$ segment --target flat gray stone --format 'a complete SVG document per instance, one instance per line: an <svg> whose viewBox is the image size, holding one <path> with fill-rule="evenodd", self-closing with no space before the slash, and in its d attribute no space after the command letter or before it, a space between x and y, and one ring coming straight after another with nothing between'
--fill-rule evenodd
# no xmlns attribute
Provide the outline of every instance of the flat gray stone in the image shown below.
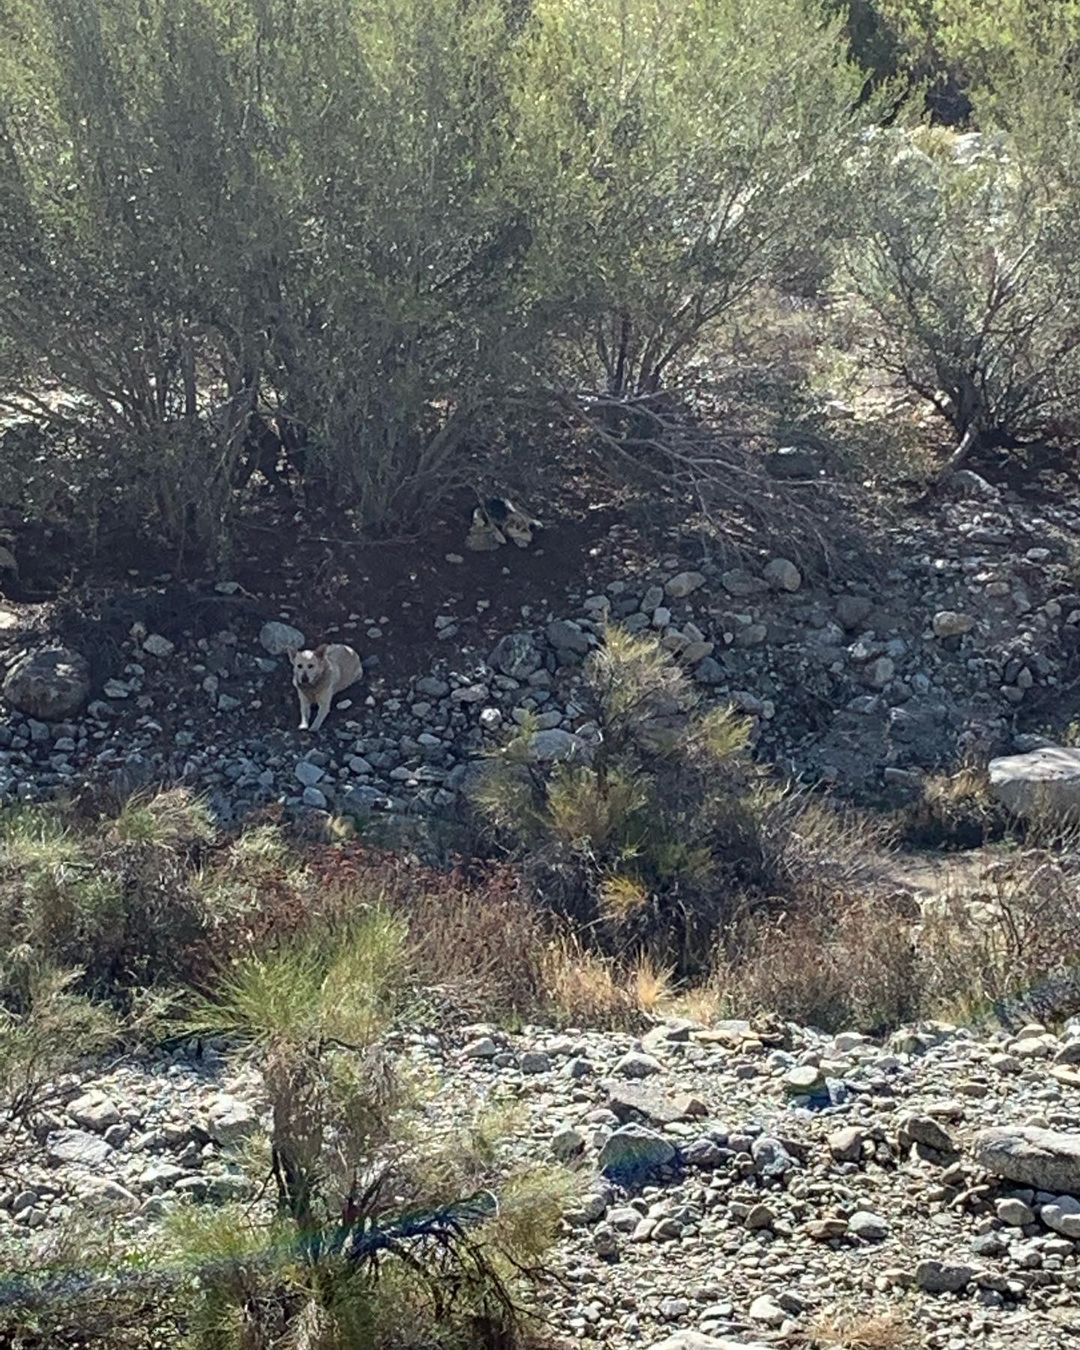
<svg viewBox="0 0 1080 1350"><path fill-rule="evenodd" d="M1021 818L1046 814L1059 818L1080 819L1080 748L1049 746L1022 754L1001 757L991 760L989 766L990 791L994 798Z"/></svg>
<svg viewBox="0 0 1080 1350"><path fill-rule="evenodd" d="M74 1164L94 1169L104 1166L113 1155L113 1149L98 1135L79 1129L62 1129L50 1134L47 1143L47 1151L50 1161L56 1165Z"/></svg>
<svg viewBox="0 0 1080 1350"><path fill-rule="evenodd" d="M600 1171L611 1179L632 1181L646 1175L655 1169L669 1164L675 1159L676 1149L670 1141L646 1127L635 1124L627 1124L611 1134L601 1149L598 1161Z"/></svg>
<svg viewBox="0 0 1080 1350"><path fill-rule="evenodd" d="M1056 1194L1080 1195L1080 1133L1069 1133L1033 1127L993 1127L982 1131L974 1139L973 1152L979 1165L995 1175L1023 1186Z"/></svg>

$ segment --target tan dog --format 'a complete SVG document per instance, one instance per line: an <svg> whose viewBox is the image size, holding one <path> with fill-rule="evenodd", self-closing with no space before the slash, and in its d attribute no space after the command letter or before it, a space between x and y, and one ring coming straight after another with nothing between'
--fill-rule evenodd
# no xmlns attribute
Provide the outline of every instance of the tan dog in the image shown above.
<svg viewBox="0 0 1080 1350"><path fill-rule="evenodd" d="M300 706L300 730L318 731L327 717L333 698L361 678L363 669L360 657L354 649L344 644L323 644L313 649L289 650L293 673L293 684L296 689ZM311 710L315 706L318 710L314 722L309 724Z"/></svg>

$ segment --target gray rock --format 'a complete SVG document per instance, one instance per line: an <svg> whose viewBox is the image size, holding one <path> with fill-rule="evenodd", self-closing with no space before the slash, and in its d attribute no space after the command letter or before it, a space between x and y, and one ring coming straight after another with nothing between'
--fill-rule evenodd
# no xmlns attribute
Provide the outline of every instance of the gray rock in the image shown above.
<svg viewBox="0 0 1080 1350"><path fill-rule="evenodd" d="M317 787L309 786L304 789L302 796L302 803L307 807L316 810L326 810L329 804L326 794Z"/></svg>
<svg viewBox="0 0 1080 1350"><path fill-rule="evenodd" d="M295 765L294 776L304 787L316 786L325 776L326 770L307 760L302 760Z"/></svg>
<svg viewBox="0 0 1080 1350"><path fill-rule="evenodd" d="M586 744L582 738L561 728L553 728L535 732L529 741L528 754L530 759L539 763L548 763L585 757L587 750Z"/></svg>
<svg viewBox="0 0 1080 1350"><path fill-rule="evenodd" d="M769 590L769 583L762 578L755 576L743 569L733 569L723 573L721 577L721 584L726 591L734 597L743 598L761 594Z"/></svg>
<svg viewBox="0 0 1080 1350"><path fill-rule="evenodd" d="M138 1210L139 1204L137 1197L115 1180L107 1178L95 1178L93 1181L80 1188L78 1198L85 1207L99 1214L129 1214Z"/></svg>
<svg viewBox="0 0 1080 1350"><path fill-rule="evenodd" d="M272 656L282 656L291 648L302 650L307 643L304 634L294 627L281 621L272 620L265 623L260 630L259 641L266 652Z"/></svg>
<svg viewBox="0 0 1080 1350"><path fill-rule="evenodd" d="M676 1149L670 1141L646 1127L628 1123L612 1133L602 1147L598 1162L599 1169L604 1175L621 1182L633 1182L657 1168L670 1164L676 1158Z"/></svg>
<svg viewBox="0 0 1080 1350"><path fill-rule="evenodd" d="M775 558L768 563L763 570L763 576L766 581L775 591L793 592L798 591L802 583L802 574L796 565L788 559L782 558Z"/></svg>
<svg viewBox="0 0 1080 1350"><path fill-rule="evenodd" d="M787 1319L785 1311L773 1297L767 1294L763 1294L754 1299L750 1306L748 1314L750 1321L773 1328L780 1328Z"/></svg>
<svg viewBox="0 0 1080 1350"><path fill-rule="evenodd" d="M1080 1240L1080 1200L1072 1196L1062 1195L1056 1201L1042 1206L1038 1216L1044 1224L1055 1232L1074 1240Z"/></svg>
<svg viewBox="0 0 1080 1350"><path fill-rule="evenodd" d="M175 652L175 644L161 634L151 633L142 641L142 651L159 659L165 659Z"/></svg>
<svg viewBox="0 0 1080 1350"><path fill-rule="evenodd" d="M590 650L589 635L576 623L566 620L556 620L549 624L545 631L548 642L557 652L584 655Z"/></svg>
<svg viewBox="0 0 1080 1350"><path fill-rule="evenodd" d="M426 676L416 681L415 688L417 693L429 698L438 699L446 697L450 691L450 687L447 682L436 677Z"/></svg>
<svg viewBox="0 0 1080 1350"><path fill-rule="evenodd" d="M614 1065L615 1072L629 1078L641 1079L662 1072L662 1066L658 1060L652 1056L638 1052L630 1051L623 1055Z"/></svg>
<svg viewBox="0 0 1080 1350"><path fill-rule="evenodd" d="M91 1090L72 1101L67 1108L67 1113L78 1125L102 1134L111 1127L120 1123L121 1117L118 1109L105 1093L99 1090Z"/></svg>
<svg viewBox="0 0 1080 1350"><path fill-rule="evenodd" d="M865 1241L881 1241L888 1237L891 1231L890 1226L886 1219L870 1211L860 1210L851 1215L848 1221L848 1233Z"/></svg>
<svg viewBox="0 0 1080 1350"><path fill-rule="evenodd" d="M869 662L864 671L864 681L872 688L881 689L886 687L893 678L895 671L895 663L890 657L882 655Z"/></svg>
<svg viewBox="0 0 1080 1350"><path fill-rule="evenodd" d="M1034 1222L1036 1216L1031 1207L1018 1198L1008 1197L998 1201L995 1207L995 1213L998 1220L1005 1225L1015 1227L1022 1227Z"/></svg>
<svg viewBox="0 0 1080 1350"><path fill-rule="evenodd" d="M836 612L837 620L845 630L850 631L857 629L864 624L871 613L873 607L870 600L861 596L846 594L839 597L836 606Z"/></svg>
<svg viewBox="0 0 1080 1350"><path fill-rule="evenodd" d="M1080 747L1048 747L1024 754L1001 757L991 760L989 766L990 790L996 800L1020 817L1033 817L1046 814L1063 819L1080 820Z"/></svg>
<svg viewBox="0 0 1080 1350"><path fill-rule="evenodd" d="M58 721L78 714L88 700L90 691L90 667L82 655L62 646L50 646L22 655L14 661L3 682L2 693L9 705L25 715L44 721Z"/></svg>
<svg viewBox="0 0 1080 1350"><path fill-rule="evenodd" d="M964 635L972 631L975 626L975 619L968 615L946 610L942 610L934 614L932 621L932 629L936 638L943 639Z"/></svg>
<svg viewBox="0 0 1080 1350"><path fill-rule="evenodd" d="M1007 1126L987 1129L980 1132L974 1140L973 1153L980 1166L995 1175L1023 1186L1056 1194L1080 1195L1080 1133L1069 1133L1028 1126Z"/></svg>
<svg viewBox="0 0 1080 1350"><path fill-rule="evenodd" d="M482 1036L468 1043L462 1051L464 1057L470 1059L493 1059L499 1052L499 1048L495 1041L489 1036Z"/></svg>
<svg viewBox="0 0 1080 1350"><path fill-rule="evenodd" d="M519 1067L523 1073L530 1074L546 1073L551 1071L551 1061L545 1053L532 1051L534 1052L526 1052L521 1055Z"/></svg>
<svg viewBox="0 0 1080 1350"><path fill-rule="evenodd" d="M817 1093L824 1085L824 1078L821 1070L816 1065L797 1065L790 1069L783 1077L784 1090L793 1095L804 1095Z"/></svg>
<svg viewBox="0 0 1080 1350"><path fill-rule="evenodd" d="M523 680L539 669L543 663L543 657L539 647L531 634L522 632L504 636L493 650L489 658L489 664L499 673L516 680Z"/></svg>
<svg viewBox="0 0 1080 1350"><path fill-rule="evenodd" d="M827 1144L832 1157L838 1161L853 1162L861 1159L866 1138L865 1132L858 1126L847 1126L828 1135Z"/></svg>
<svg viewBox="0 0 1080 1350"><path fill-rule="evenodd" d="M96 1170L106 1164L113 1154L112 1148L99 1136L80 1129L62 1129L52 1133L47 1140L47 1151L50 1161L57 1165L73 1164Z"/></svg>
<svg viewBox="0 0 1080 1350"><path fill-rule="evenodd" d="M906 1152L916 1143L937 1153L951 1155L956 1152L956 1147L952 1138L939 1122L928 1116L906 1115L900 1119L898 1132L900 1148Z"/></svg>
<svg viewBox="0 0 1080 1350"><path fill-rule="evenodd" d="M947 1263L934 1259L919 1261L914 1273L915 1284L927 1293L954 1293L962 1291L972 1279L974 1272L972 1267L957 1263Z"/></svg>
<svg viewBox="0 0 1080 1350"><path fill-rule="evenodd" d="M576 1129L569 1126L556 1132L551 1139L551 1151L556 1158L562 1161L566 1161L578 1155L583 1151L585 1144L584 1136Z"/></svg>
<svg viewBox="0 0 1080 1350"><path fill-rule="evenodd" d="M795 1171L798 1165L795 1159L788 1151L780 1140L771 1136L763 1135L753 1140L750 1150L758 1175L768 1179L778 1180Z"/></svg>
<svg viewBox="0 0 1080 1350"><path fill-rule="evenodd" d="M705 584L706 579L702 573L693 571L679 573L667 582L665 588L666 594L673 599L681 599L688 596Z"/></svg>
<svg viewBox="0 0 1080 1350"><path fill-rule="evenodd" d="M693 1140L682 1149L682 1156L686 1166L706 1171L712 1171L726 1166L734 1156L733 1150L724 1146L714 1137L706 1135Z"/></svg>
<svg viewBox="0 0 1080 1350"><path fill-rule="evenodd" d="M663 1125L671 1124L705 1114L705 1107L699 1100L686 1094L670 1096L651 1087L633 1083L613 1083L608 1090L608 1106L622 1122L639 1115L656 1124Z"/></svg>
<svg viewBox="0 0 1080 1350"><path fill-rule="evenodd" d="M233 1095L224 1093L219 1095L209 1107L206 1127L211 1139L221 1147L232 1147L244 1142L259 1130L259 1117L250 1105Z"/></svg>

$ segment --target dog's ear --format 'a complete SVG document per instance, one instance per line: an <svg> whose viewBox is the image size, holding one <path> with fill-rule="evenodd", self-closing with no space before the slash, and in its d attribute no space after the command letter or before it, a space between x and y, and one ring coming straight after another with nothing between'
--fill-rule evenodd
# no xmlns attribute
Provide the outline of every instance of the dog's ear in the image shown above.
<svg viewBox="0 0 1080 1350"><path fill-rule="evenodd" d="M285 654L291 665L294 664L299 649L294 646L288 646L285 650Z"/></svg>
<svg viewBox="0 0 1080 1350"><path fill-rule="evenodd" d="M327 655L328 644L324 643L317 646L314 650L314 654L317 658L322 659Z"/></svg>

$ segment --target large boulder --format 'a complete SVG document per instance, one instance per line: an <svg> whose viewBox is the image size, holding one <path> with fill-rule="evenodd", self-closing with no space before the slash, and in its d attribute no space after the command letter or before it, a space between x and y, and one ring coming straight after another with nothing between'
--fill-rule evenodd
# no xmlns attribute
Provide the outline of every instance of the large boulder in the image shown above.
<svg viewBox="0 0 1080 1350"><path fill-rule="evenodd" d="M3 695L7 702L19 712L41 721L60 721L77 715L88 700L90 692L90 672L88 663L82 655L57 644L22 655L11 666L3 682Z"/></svg>
<svg viewBox="0 0 1080 1350"><path fill-rule="evenodd" d="M973 1147L974 1155L979 1164L989 1172L1019 1185L1057 1194L1062 1193L1080 1195L1080 1133L1053 1131L1036 1127L1009 1126L986 1129L977 1135Z"/></svg>
<svg viewBox="0 0 1080 1350"><path fill-rule="evenodd" d="M1027 753L1001 757L989 763L990 790L995 799L1019 816L1028 817L1049 814L1055 817L1080 820L1080 748L1048 746Z"/></svg>

